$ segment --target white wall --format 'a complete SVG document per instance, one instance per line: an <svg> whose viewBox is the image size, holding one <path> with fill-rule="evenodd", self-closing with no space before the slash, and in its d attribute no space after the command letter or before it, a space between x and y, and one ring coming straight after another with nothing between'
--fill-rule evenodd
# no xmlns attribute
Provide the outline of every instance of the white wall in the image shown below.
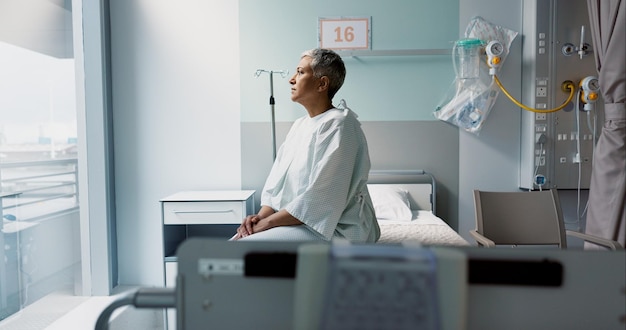
<svg viewBox="0 0 626 330"><path fill-rule="evenodd" d="M115 187L119 268L119 283L125 285L161 285L163 280L160 272L162 268L161 219L159 199L181 190L206 189L239 189L241 185L240 170L239 39L238 2L229 0L201 1L130 0L126 1L111 1L111 18L112 80L115 170Z"/></svg>

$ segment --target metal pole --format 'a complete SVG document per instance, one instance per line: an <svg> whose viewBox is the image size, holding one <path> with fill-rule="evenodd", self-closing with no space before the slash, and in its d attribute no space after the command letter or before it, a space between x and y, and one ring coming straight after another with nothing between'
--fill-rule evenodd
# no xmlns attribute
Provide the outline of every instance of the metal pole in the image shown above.
<svg viewBox="0 0 626 330"><path fill-rule="evenodd" d="M271 110L271 128L272 136L273 156L273 160L277 159L276 158L276 142L275 121L275 100L273 94L273 71L270 71L269 75L270 77L270 97L269 102Z"/></svg>
<svg viewBox="0 0 626 330"><path fill-rule="evenodd" d="M277 152L276 140L275 117L275 101L273 89L273 74L278 73L284 78L289 72L285 70L276 71L270 70L258 69L255 73L255 77L259 77L261 73L269 73L270 81L270 96L269 101L271 113L271 131L272 137L273 157L275 161Z"/></svg>

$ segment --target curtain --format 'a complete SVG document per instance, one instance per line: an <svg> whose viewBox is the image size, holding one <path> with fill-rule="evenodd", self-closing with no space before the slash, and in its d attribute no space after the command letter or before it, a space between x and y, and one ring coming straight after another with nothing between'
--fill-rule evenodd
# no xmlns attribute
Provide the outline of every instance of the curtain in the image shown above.
<svg viewBox="0 0 626 330"><path fill-rule="evenodd" d="M597 236L618 241L625 247L626 219L626 59L626 23L625 2L620 0L587 0L593 44L593 49L602 96L604 101L605 119L594 153L589 194L589 201L585 232ZM597 249L598 247L585 243L585 249Z"/></svg>

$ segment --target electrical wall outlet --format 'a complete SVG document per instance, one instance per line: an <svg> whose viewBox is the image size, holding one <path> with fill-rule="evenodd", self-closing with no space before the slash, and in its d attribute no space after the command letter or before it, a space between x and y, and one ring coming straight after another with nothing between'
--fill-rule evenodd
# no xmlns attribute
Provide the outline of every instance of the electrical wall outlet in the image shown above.
<svg viewBox="0 0 626 330"><path fill-rule="evenodd" d="M547 95L547 87L537 87L536 90L536 97L546 97Z"/></svg>
<svg viewBox="0 0 626 330"><path fill-rule="evenodd" d="M547 114L545 113L536 113L535 115L535 119L538 120L546 120L547 118Z"/></svg>

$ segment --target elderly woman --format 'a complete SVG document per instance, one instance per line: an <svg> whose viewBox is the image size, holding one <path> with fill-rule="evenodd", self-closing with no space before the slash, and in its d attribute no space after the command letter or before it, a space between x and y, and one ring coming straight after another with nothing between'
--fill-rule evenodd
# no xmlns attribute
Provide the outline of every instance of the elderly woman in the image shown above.
<svg viewBox="0 0 626 330"><path fill-rule="evenodd" d="M289 81L291 85L291 99L304 107L308 114L295 121L278 153L261 195L261 208L258 213L245 218L233 239L252 240L279 240L286 241L346 239L353 242L375 242L380 236L380 231L366 184L370 167L370 161L366 139L355 113L348 109L337 109L332 104L332 99L343 84L346 72L342 58L331 50L313 49L303 54L293 76Z"/></svg>

